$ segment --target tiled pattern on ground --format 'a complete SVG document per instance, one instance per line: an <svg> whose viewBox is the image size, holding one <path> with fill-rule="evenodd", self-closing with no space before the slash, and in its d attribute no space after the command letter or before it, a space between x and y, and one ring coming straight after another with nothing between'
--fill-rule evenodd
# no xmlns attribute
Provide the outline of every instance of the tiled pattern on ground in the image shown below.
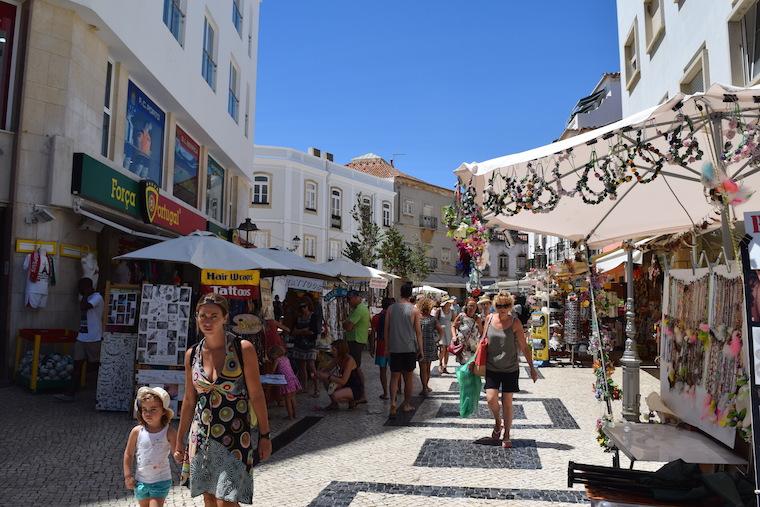
<svg viewBox="0 0 760 507"><path fill-rule="evenodd" d="M459 417L459 407L458 403L442 403L435 417L440 418ZM493 418L492 412L487 405L479 404L478 410L471 415L470 418L485 419L489 419ZM526 419L525 411L522 405L513 404L513 420L522 420Z"/></svg>
<svg viewBox="0 0 760 507"><path fill-rule="evenodd" d="M470 440L426 439L413 466L436 467L497 468L516 469L537 469L542 468L535 440L512 440L512 448L506 450L500 446L482 445L475 444Z"/></svg>
<svg viewBox="0 0 760 507"><path fill-rule="evenodd" d="M563 502L570 504L587 503L585 495L581 491L555 490L511 489L467 487L435 486L425 486L406 484L391 484L367 482L343 482L333 481L310 503L308 507L346 507L351 505L356 495L361 492L381 493L387 495L419 496L429 498L433 498L437 500L429 500L427 504L422 500L415 505L431 505L436 503L438 498L449 498L466 499L467 503L460 505L475 505L468 502L474 500L527 501ZM398 503L389 502L381 505L398 505Z"/></svg>

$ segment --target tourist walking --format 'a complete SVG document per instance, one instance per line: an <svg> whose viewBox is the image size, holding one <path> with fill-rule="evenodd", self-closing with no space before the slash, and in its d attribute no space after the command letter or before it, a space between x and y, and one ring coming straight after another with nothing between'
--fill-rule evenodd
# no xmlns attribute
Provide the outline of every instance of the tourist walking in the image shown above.
<svg viewBox="0 0 760 507"><path fill-rule="evenodd" d="M452 341L453 347L459 351L456 354L458 362L463 365L475 350L482 333L482 321L477 313L477 301L473 298L468 298L465 305L464 311L457 315L452 326L454 334Z"/></svg>
<svg viewBox="0 0 760 507"><path fill-rule="evenodd" d="M134 405L135 415L140 423L130 431L123 457L123 470L127 489L134 490L134 495L140 507L162 507L172 485L170 462L171 449L176 439L176 432L170 423L175 414L170 407L170 396L162 387L139 387Z"/></svg>
<svg viewBox="0 0 760 507"><path fill-rule="evenodd" d="M225 332L224 326L228 319L229 307L226 299L216 294L207 294L201 298L196 307L197 322L203 338L185 354L185 388L180 420L174 450L174 459L179 463L185 459L189 460L189 484L191 497L203 496L205 505L251 504L253 495L253 468L256 452L261 460L266 460L272 451L266 402L259 375L258 360L255 349L251 343ZM184 443L189 430L187 452Z"/></svg>
<svg viewBox="0 0 760 507"><path fill-rule="evenodd" d="M448 374L447 368L449 355L449 350L448 348L451 343L452 337L452 322L455 314L452 308L452 303L456 300L452 299L447 299L442 302L435 315L437 322L442 328L443 332L440 336L439 349L439 374Z"/></svg>
<svg viewBox="0 0 760 507"><path fill-rule="evenodd" d="M349 349L349 352L356 362L358 373L361 377L362 385L366 385L362 369L361 368L363 351L367 346L369 340L370 314L368 306L363 300L361 294L357 291L349 289L347 297L351 310L347 320L344 322L345 336ZM362 394L362 398L357 400L357 403L366 403L366 399Z"/></svg>
<svg viewBox="0 0 760 507"><path fill-rule="evenodd" d="M513 415L513 394L519 391L519 366L518 351L522 353L529 365L531 377L534 383L539 377L532 361L532 355L527 343L521 322L512 313L514 302L512 296L507 293L499 293L494 300L496 313L488 317L483 334L487 341L487 355L485 379L485 387L488 405L495 419L495 424L491 437L496 440L501 439L503 447L508 448L512 446L510 437ZM501 394L501 408L499 404L499 394Z"/></svg>
<svg viewBox="0 0 760 507"><path fill-rule="evenodd" d="M316 367L317 349L316 347L317 337L320 331L319 319L306 302L299 303L299 312L295 324L291 333L294 339L292 354L293 359L298 361L298 370L300 382L304 390L307 389L307 380L310 379L313 383L313 390L312 397L318 397L318 381L316 377Z"/></svg>
<svg viewBox="0 0 760 507"><path fill-rule="evenodd" d="M389 400L389 390L387 370L389 359L386 355L386 342L384 334L385 322L388 307L394 303L396 299L387 297L382 299L381 308L381 312L372 317L372 327L374 335L375 353L375 363L379 368L379 376L383 391L383 395L379 395L381 400Z"/></svg>
<svg viewBox="0 0 760 507"><path fill-rule="evenodd" d="M420 396L425 396L433 390L429 386L429 382L432 362L438 359L438 341L443 332L442 326L438 323L436 317L431 314L433 307L433 300L428 297L422 297L418 299L417 307L421 315L420 322L423 346L422 349L422 356L419 361L420 373L420 378L422 386Z"/></svg>
<svg viewBox="0 0 760 507"><path fill-rule="evenodd" d="M386 342L386 354L389 358L389 363L391 372L390 391L391 402L389 417L396 418L397 410L396 397L401 377L404 381L404 399L401 409L402 413L414 410L411 404L412 392L412 375L417 360L422 358L423 345L419 310L409 301L412 294L412 286L408 283L400 289L400 301L390 306L387 310L385 319L384 334Z"/></svg>

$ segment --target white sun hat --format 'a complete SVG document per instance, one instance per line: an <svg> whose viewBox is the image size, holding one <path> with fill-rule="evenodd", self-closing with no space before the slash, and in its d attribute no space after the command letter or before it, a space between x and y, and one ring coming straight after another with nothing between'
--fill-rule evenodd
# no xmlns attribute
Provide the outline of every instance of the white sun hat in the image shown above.
<svg viewBox="0 0 760 507"><path fill-rule="evenodd" d="M134 414L136 418L139 410L139 405L138 401L146 394L152 394L158 397L161 401L164 409L169 415L169 420L173 419L174 413L170 405L171 399L169 393L164 389L160 387L153 387L143 386L138 389L134 405Z"/></svg>

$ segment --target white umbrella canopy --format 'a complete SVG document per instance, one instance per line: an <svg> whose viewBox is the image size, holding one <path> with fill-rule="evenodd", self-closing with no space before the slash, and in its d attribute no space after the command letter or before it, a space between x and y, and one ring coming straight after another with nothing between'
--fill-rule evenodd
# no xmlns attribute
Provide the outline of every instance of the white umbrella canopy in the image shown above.
<svg viewBox="0 0 760 507"><path fill-rule="evenodd" d="M425 294L433 294L439 296L446 294L449 294L444 290L438 289L438 288L426 285L421 286L413 288L413 293L416 294L422 293Z"/></svg>
<svg viewBox="0 0 760 507"><path fill-rule="evenodd" d="M333 260L316 265L325 270L330 276L344 278L364 279L381 278L391 279L398 277L389 273L351 261L347 259L342 258Z"/></svg>
<svg viewBox="0 0 760 507"><path fill-rule="evenodd" d="M266 259L270 262L277 263L284 267L281 269L268 269L266 275L285 275L289 274L320 279L337 279L332 275L323 267L308 260L301 256L290 251L277 248L258 248L247 250L252 258L257 259Z"/></svg>
<svg viewBox="0 0 760 507"><path fill-rule="evenodd" d="M167 240L115 258L117 260L149 260L173 262L190 264L202 269L244 270L249 269L289 269L286 266L256 254L253 250L249 250L222 239L212 233L204 231L196 231L188 235Z"/></svg>
<svg viewBox="0 0 760 507"><path fill-rule="evenodd" d="M486 218L508 228L566 237L572 241L585 240L594 248L617 241L665 233L683 232L704 226L713 227L721 218L702 180L702 173L710 162L715 171L713 185L729 178L742 182L747 189L760 189L760 128L758 124L760 87L743 88L715 85L706 92L689 96L680 95L659 106L651 108L599 129L535 149L482 162L461 165L455 172L463 183L472 185L476 202L484 206ZM736 215L760 204L758 194L746 201L733 206ZM736 194L726 193L729 202ZM592 205L584 201L599 201Z"/></svg>

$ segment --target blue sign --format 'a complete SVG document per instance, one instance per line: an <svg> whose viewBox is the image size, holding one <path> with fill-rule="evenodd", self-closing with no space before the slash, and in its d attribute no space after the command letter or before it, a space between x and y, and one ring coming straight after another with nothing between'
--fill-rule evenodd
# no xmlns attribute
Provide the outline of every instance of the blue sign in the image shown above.
<svg viewBox="0 0 760 507"><path fill-rule="evenodd" d="M165 113L130 80L128 87L128 92L123 167L143 179L150 179L161 185L162 180L164 132L165 126Z"/></svg>

